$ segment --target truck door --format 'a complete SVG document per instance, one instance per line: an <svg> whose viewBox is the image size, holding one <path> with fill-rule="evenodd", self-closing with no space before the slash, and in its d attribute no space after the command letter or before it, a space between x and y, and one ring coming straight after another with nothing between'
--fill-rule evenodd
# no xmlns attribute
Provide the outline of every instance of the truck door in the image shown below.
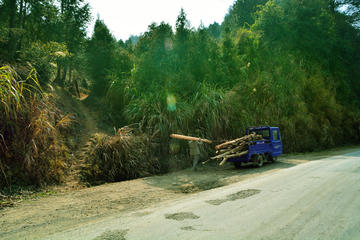
<svg viewBox="0 0 360 240"><path fill-rule="evenodd" d="M281 137L280 132L278 128L274 128L276 129L272 129L272 155L273 157L278 156L282 154L283 146L281 139Z"/></svg>

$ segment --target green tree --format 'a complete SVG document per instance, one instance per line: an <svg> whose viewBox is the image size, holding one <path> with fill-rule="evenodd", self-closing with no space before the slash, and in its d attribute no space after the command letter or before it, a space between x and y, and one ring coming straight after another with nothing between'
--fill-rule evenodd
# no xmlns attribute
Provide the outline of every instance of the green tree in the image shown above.
<svg viewBox="0 0 360 240"><path fill-rule="evenodd" d="M190 51L189 38L191 33L190 26L191 26L189 21L183 8L181 8L181 10L177 18L176 23L175 44L175 49L174 49L176 56L177 68L178 70L182 70L186 67L187 63L188 56Z"/></svg>
<svg viewBox="0 0 360 240"><path fill-rule="evenodd" d="M221 26L219 23L215 22L214 23L209 25L208 30L210 36L216 38L214 39L220 40L221 34L223 30L222 24Z"/></svg>
<svg viewBox="0 0 360 240"><path fill-rule="evenodd" d="M224 71L228 77L227 78L227 79L223 84L224 87L228 87L232 86L235 82L235 77L237 73L236 60L236 53L233 40L231 36L230 29L227 23L225 26L222 41L222 60L224 68Z"/></svg>
<svg viewBox="0 0 360 240"><path fill-rule="evenodd" d="M230 8L228 13L225 17L225 21L224 22L228 24L230 31L236 30L244 27L249 28L253 23L254 25L255 20L253 16L253 13L255 13L257 9L257 6L261 5L265 5L268 0L254 0L250 1L246 0L238 0L234 2L234 3Z"/></svg>
<svg viewBox="0 0 360 240"><path fill-rule="evenodd" d="M88 3L84 3L84 0L59 0L60 4L60 20L58 24L58 28L61 34L59 34L58 39L59 42L64 42L67 44L69 51L75 55L75 58L71 58L66 61L58 62L58 69L56 78L56 82L60 85L63 86L67 75L67 71L69 74L69 82L71 80L72 69L80 64L74 62L74 60L80 59L78 55L83 51L82 45L84 45L84 41L86 36L86 26L90 19L90 6ZM61 74L61 69L63 73Z"/></svg>
<svg viewBox="0 0 360 240"><path fill-rule="evenodd" d="M164 87L171 82L173 76L174 70L173 45L173 35L172 26L163 22L159 25L153 23L149 26L148 30L140 39L135 49L135 54L138 58L136 67L138 69L135 76L135 80L138 84L139 88L144 91L155 91L160 87Z"/></svg>
<svg viewBox="0 0 360 240"><path fill-rule="evenodd" d="M87 45L86 54L87 52L87 67L89 75L91 79L92 85L92 94L99 96L104 96L106 93L110 83L110 80L106 78L108 71L112 69L114 61L114 50L116 46L116 39L112 35L103 20L101 20L98 18L95 23L93 34Z"/></svg>

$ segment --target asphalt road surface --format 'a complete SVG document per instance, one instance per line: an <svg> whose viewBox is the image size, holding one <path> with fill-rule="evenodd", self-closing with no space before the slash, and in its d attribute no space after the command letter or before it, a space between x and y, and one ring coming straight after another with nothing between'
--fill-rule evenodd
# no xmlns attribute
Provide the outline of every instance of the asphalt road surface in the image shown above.
<svg viewBox="0 0 360 240"><path fill-rule="evenodd" d="M168 202L157 207L114 217L79 228L49 236L47 239L124 239L128 240L137 239L297 239L360 239L360 151L352 153L310 162L223 187L202 192L179 200Z"/></svg>

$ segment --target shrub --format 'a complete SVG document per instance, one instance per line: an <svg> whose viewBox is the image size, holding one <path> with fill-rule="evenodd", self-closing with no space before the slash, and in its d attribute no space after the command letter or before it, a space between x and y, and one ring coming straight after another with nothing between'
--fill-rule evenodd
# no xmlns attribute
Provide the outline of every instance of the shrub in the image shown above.
<svg viewBox="0 0 360 240"><path fill-rule="evenodd" d="M156 144L154 141L154 136L150 136L141 132L140 130L131 129L127 127L120 128L115 136L109 136L105 134L95 134L93 138L92 137L93 142L88 153L85 161L86 163L82 170L82 175L85 180L92 183L111 182L115 182L134 179L151 175L157 173L160 167L158 161L154 156L154 151Z"/></svg>
<svg viewBox="0 0 360 240"><path fill-rule="evenodd" d="M67 128L70 123L68 117L61 118L60 113L56 108L52 97L43 93L42 92L36 77L36 71L33 70L26 81L18 81L16 74L9 66L0 68L0 188L14 184L21 185L41 185L47 183L62 181L66 167L66 158L67 148L62 142L59 132L59 128Z"/></svg>

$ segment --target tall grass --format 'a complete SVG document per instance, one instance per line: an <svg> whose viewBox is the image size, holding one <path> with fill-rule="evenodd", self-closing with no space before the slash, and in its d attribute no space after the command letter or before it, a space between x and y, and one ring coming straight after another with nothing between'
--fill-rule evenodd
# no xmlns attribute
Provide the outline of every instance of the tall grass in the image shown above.
<svg viewBox="0 0 360 240"><path fill-rule="evenodd" d="M168 97L172 94L168 94L164 89L160 89L155 93L150 93L142 95L139 97L133 96L128 104L123 111L123 115L127 123L131 124L134 123L139 123L140 129L150 135L155 133L158 140L157 155L161 164L161 172L164 173L169 171L169 165L168 158L171 153L171 149L169 145L170 141L170 134L174 133L185 134L185 135L190 133L190 121L192 110L188 102L180 97L175 95L176 105L172 105L172 110L168 105ZM176 151L177 156L178 155L184 156L184 166L186 162L187 153L185 141L176 141L176 144L180 145L180 151Z"/></svg>
<svg viewBox="0 0 360 240"><path fill-rule="evenodd" d="M25 80L20 79L12 68L6 66L0 68L0 160L0 187L11 186L12 184L25 185L31 184L36 185L42 185L46 183L59 182L63 180L66 167L67 148L62 142L59 129L69 127L70 121L68 117L61 117L59 112L54 104L54 99L49 95L43 93L40 87L34 69Z"/></svg>
<svg viewBox="0 0 360 240"><path fill-rule="evenodd" d="M231 138L235 132L239 132L231 126L231 122L232 116L236 110L235 105L231 100L227 92L221 89L211 85L203 83L198 86L197 92L190 103L192 107L192 118L190 119L193 124L191 125L193 129L189 131L194 131L195 129L199 129L201 133L202 137L214 140L227 139Z"/></svg>

